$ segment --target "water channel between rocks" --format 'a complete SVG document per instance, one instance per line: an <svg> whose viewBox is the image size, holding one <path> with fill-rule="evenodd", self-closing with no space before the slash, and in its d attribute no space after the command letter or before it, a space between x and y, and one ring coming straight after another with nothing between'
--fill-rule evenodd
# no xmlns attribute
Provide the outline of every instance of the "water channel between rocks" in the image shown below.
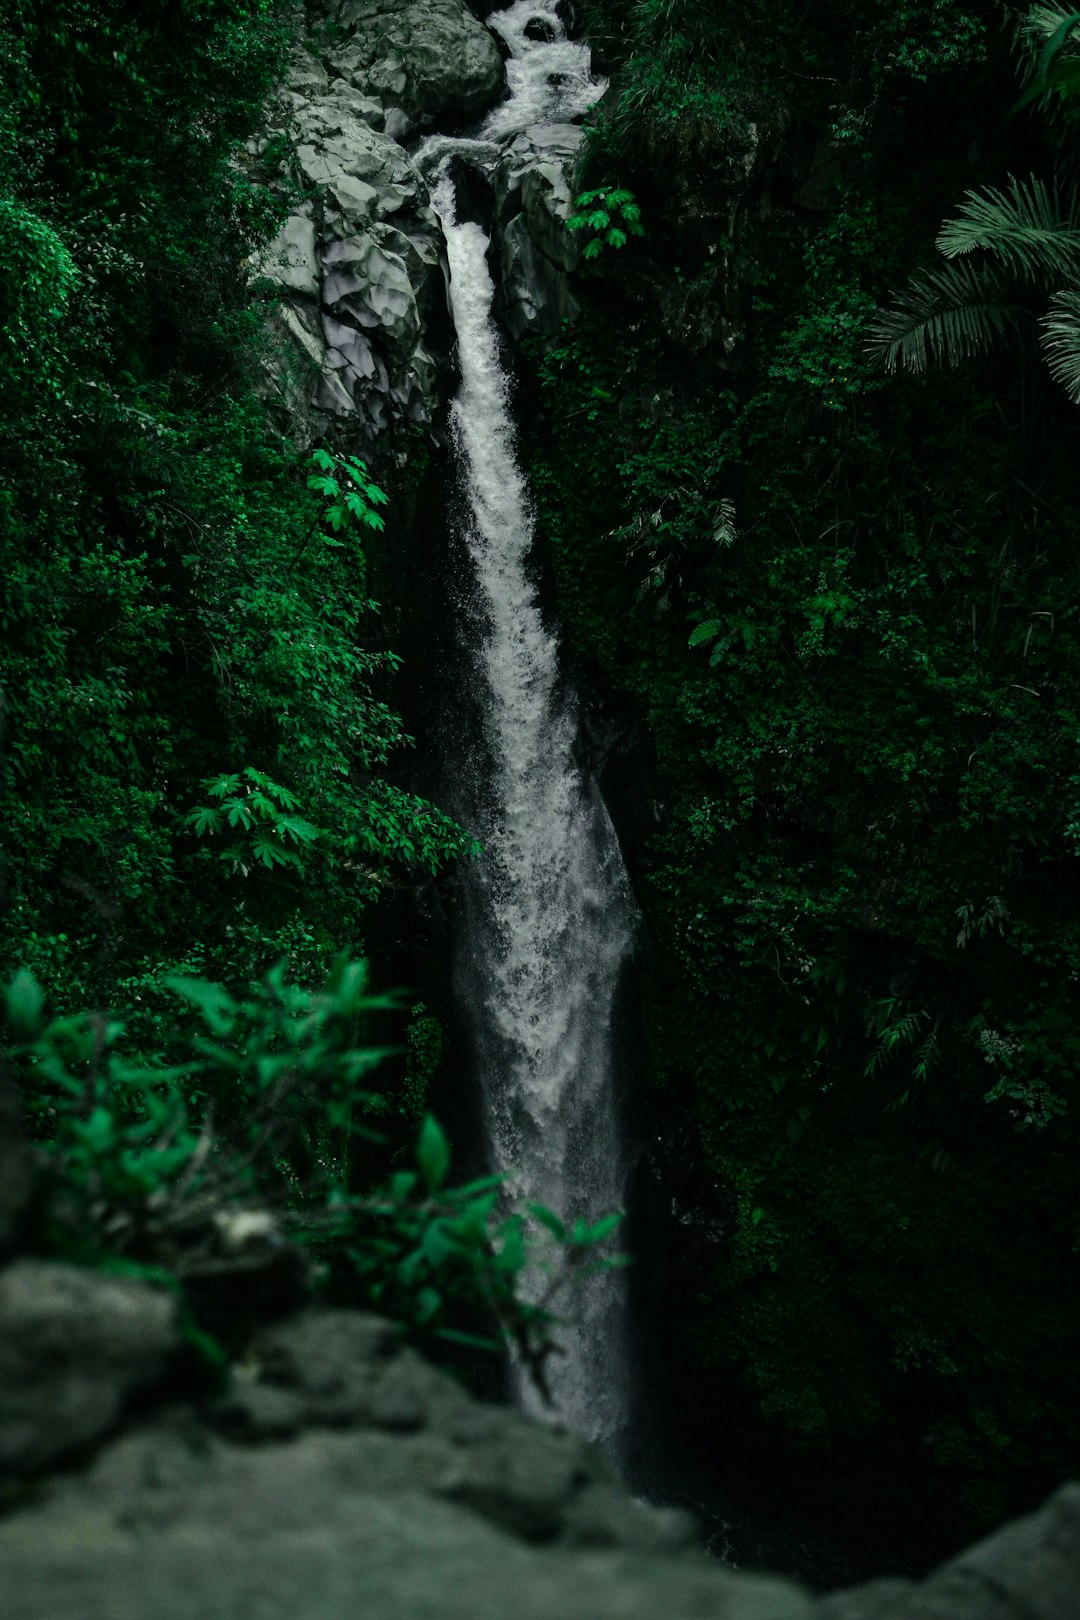
<svg viewBox="0 0 1080 1620"><path fill-rule="evenodd" d="M560 666L558 636L544 617L533 574L534 514L516 449L510 379L503 359L484 229L459 214L451 164L488 168L509 138L544 140L544 128L582 115L604 89L591 75L587 48L569 41L556 14L520 1L489 19L508 44L510 95L471 138L431 137L414 158L428 178L445 239L460 375L450 421L461 500L458 537L468 561L462 682L476 718L477 754L459 760L460 802L453 807L480 837L485 853L467 875L457 949L456 987L477 1056L491 1166L507 1174L516 1201L542 1203L568 1219L595 1219L622 1203L624 1175L612 1033L613 998L634 932L634 907L617 840L598 790L577 764L577 701ZM560 1335L564 1352L549 1370L555 1411L545 1410L525 1374L515 1374L518 1398L527 1409L555 1417L619 1455L625 1438L629 1401L625 1289L621 1272L607 1272L583 1284L571 1304L576 1325Z"/></svg>

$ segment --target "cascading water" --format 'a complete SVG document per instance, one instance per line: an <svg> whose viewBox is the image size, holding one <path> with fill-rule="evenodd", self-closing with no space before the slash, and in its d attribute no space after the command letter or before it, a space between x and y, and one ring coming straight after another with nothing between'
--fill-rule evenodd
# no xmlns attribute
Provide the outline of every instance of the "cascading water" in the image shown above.
<svg viewBox="0 0 1080 1620"><path fill-rule="evenodd" d="M621 1204L625 1166L619 1136L612 1040L613 1000L633 934L634 908L616 837L595 784L585 779L576 760L577 706L560 673L558 639L545 623L530 567L535 521L517 456L508 377L501 363L485 234L477 223L458 221L449 160L482 161L499 141L540 123L580 116L603 90L590 76L588 50L567 40L555 14L521 1L489 19L510 46L510 95L471 141L434 137L417 156L435 178L432 198L445 235L462 382L452 408L452 434L465 495L462 537L472 569L468 685L478 711L482 759L461 762L473 801L461 808L483 842L485 854L468 875L457 971L458 990L474 1035L494 1165L512 1173L511 1189L518 1199L542 1202L567 1217L593 1219ZM620 1272L595 1276L572 1303L577 1326L562 1336L565 1353L550 1370L557 1418L618 1452L626 1418L625 1297ZM521 1376L518 1397L537 1411L538 1398Z"/></svg>

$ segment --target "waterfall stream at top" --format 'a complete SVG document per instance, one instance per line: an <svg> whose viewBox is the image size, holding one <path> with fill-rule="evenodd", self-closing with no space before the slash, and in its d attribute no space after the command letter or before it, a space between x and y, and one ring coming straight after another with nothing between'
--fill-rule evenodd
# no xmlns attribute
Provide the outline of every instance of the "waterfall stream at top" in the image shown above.
<svg viewBox="0 0 1080 1620"><path fill-rule="evenodd" d="M519 0L488 20L508 44L510 97L494 109L474 138L431 137L415 157L432 181L432 201L444 229L461 380L451 411L451 430L463 500L459 535L470 565L465 685L477 713L478 757L461 760L462 803L455 807L481 839L485 855L466 873L464 914L458 926L456 987L472 1036L494 1169L507 1172L516 1199L543 1203L567 1218L595 1219L622 1203L625 1166L619 1131L612 1032L614 994L633 936L634 907L617 840L595 784L584 777L577 761L578 718L575 697L560 669L557 633L545 622L531 568L535 516L517 456L509 377L501 361L486 234L474 221L459 222L450 162L455 157L478 166L497 158L504 139L583 115L604 89L591 75L588 49L568 40L554 11ZM576 1324L559 1335L565 1352L549 1366L555 1417L618 1453L626 1424L625 1288L619 1271L599 1274L580 1287L569 1306ZM516 1378L520 1403L543 1415L537 1395L520 1373Z"/></svg>

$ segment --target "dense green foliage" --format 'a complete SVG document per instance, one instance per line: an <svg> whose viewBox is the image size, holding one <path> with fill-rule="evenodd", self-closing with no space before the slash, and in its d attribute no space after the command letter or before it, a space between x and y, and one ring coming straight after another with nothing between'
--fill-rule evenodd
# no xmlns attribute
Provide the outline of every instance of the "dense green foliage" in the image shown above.
<svg viewBox="0 0 1080 1620"><path fill-rule="evenodd" d="M1038 165L1046 179L1060 161L1036 115L1005 123L1015 92L1008 35L992 7L955 5L772 12L640 0L627 9L594 3L590 24L617 66L580 178L589 186L633 187L647 233L581 276L582 320L541 365L542 401L532 460L564 618L574 646L644 717L662 822L640 859L650 1115L696 1140L731 1236L719 1249L690 1250L686 1309L706 1404L712 1375L740 1378L788 1444L821 1451L856 1438L889 1446L989 1518L1080 1464L1075 1285L1080 1224L1076 1183L1079 932L1076 877L1080 702L1075 412L1044 372L1014 357L920 378L887 378L866 342L876 307L932 256L934 234L962 191Z"/></svg>
<svg viewBox="0 0 1080 1620"><path fill-rule="evenodd" d="M164 1035L172 1063L148 1063L125 1048L126 1021L98 1013L46 1017L44 993L34 976L22 970L5 990L9 1054L25 1095L43 1181L33 1239L50 1252L161 1281L183 1293L252 1243L289 1237L311 1250L315 1263L306 1280L309 1295L376 1307L421 1341L494 1351L511 1342L543 1390L559 1296L583 1272L617 1263L595 1255L621 1217L567 1227L545 1207L506 1211L500 1175L450 1188L451 1147L434 1117L425 1116L415 1144L416 1169L393 1169L394 1141L374 1124L395 1114L392 1097L365 1089L388 1050L368 1044L373 1020L397 1009L395 998L370 994L366 965L341 956L317 991L289 983L282 963L238 998L221 985L189 976L171 975L163 987L189 1011L174 1014ZM221 1355L194 1315L189 1322L190 1337L213 1358Z"/></svg>
<svg viewBox="0 0 1080 1620"><path fill-rule="evenodd" d="M384 774L407 737L387 698L397 659L385 645L366 578L366 547L379 542L385 496L362 462L320 450L315 470L277 425L258 385L273 357L248 262L296 192L285 144L254 157L245 147L291 42L296 19L269 0L182 0L166 12L71 0L46 8L20 0L7 11L1 42L9 90L0 119L0 289L6 332L0 351L0 455L6 468L0 520L3 729L0 747L6 966L28 965L66 1005L151 999L163 963L214 973L240 985L283 955L310 978L343 943L357 943L359 913L400 876L437 869L470 843L443 815Z"/></svg>
<svg viewBox="0 0 1080 1620"><path fill-rule="evenodd" d="M0 806L4 973L19 969L9 1001L20 1042L14 1053L49 1178L35 1242L48 1249L184 1280L216 1222L251 1203L280 1215L317 1249L324 1289L381 1305L426 1334L501 1326L539 1366L551 1312L517 1297L527 1253L523 1217L496 1210L492 1189L445 1190L446 1144L432 1121L420 1137L422 1188L399 1161L419 1123L436 1053L420 1085L370 1096L357 1088L379 1055L366 1038L376 1009L358 964L328 964L359 940L363 914L389 888L435 872L474 845L443 813L394 782L392 755L410 741L388 698L397 659L384 643L369 582L369 551L381 542L387 496L358 455L295 446L266 395L276 360L252 259L298 194L286 142L250 145L295 35L297 14L271 0L184 0L165 8L13 0L0 27L6 93L0 113L0 461ZM177 994L206 1019L204 1033L176 1014ZM381 1148L361 1119L380 1115ZM398 1181L377 1192L395 1161Z"/></svg>

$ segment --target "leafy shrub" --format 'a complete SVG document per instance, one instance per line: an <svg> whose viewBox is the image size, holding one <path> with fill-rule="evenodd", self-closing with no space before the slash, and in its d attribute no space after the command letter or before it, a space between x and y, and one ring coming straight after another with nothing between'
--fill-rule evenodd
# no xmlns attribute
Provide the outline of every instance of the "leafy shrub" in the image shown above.
<svg viewBox="0 0 1080 1620"><path fill-rule="evenodd" d="M340 956L318 992L288 983L282 964L237 998L219 984L179 974L165 984L198 1021L175 1024L168 1041L180 1062L148 1062L126 1050L124 1021L94 1012L47 1019L41 985L24 970L4 990L13 1059L48 1186L42 1240L49 1249L114 1268L119 1262L181 1281L202 1263L208 1233L259 1210L318 1257L317 1285L333 1297L378 1308L419 1336L493 1351L510 1342L540 1383L558 1324L553 1302L581 1273L616 1262L595 1257L618 1223L617 1215L569 1228L543 1206L507 1211L499 1174L456 1188L449 1187L450 1145L434 1117L424 1117L415 1150L418 1171L398 1169L385 1179L386 1143L372 1122L391 1107L387 1098L362 1087L389 1052L357 1038L374 1016L397 1010L397 998L370 993L365 964Z"/></svg>
<svg viewBox="0 0 1080 1620"><path fill-rule="evenodd" d="M595 260L607 246L616 250L625 246L630 236L644 236L640 210L632 192L616 187L601 187L580 193L575 200L575 212L567 221L568 229L575 232L587 230L592 233L584 244L582 255L585 260Z"/></svg>

